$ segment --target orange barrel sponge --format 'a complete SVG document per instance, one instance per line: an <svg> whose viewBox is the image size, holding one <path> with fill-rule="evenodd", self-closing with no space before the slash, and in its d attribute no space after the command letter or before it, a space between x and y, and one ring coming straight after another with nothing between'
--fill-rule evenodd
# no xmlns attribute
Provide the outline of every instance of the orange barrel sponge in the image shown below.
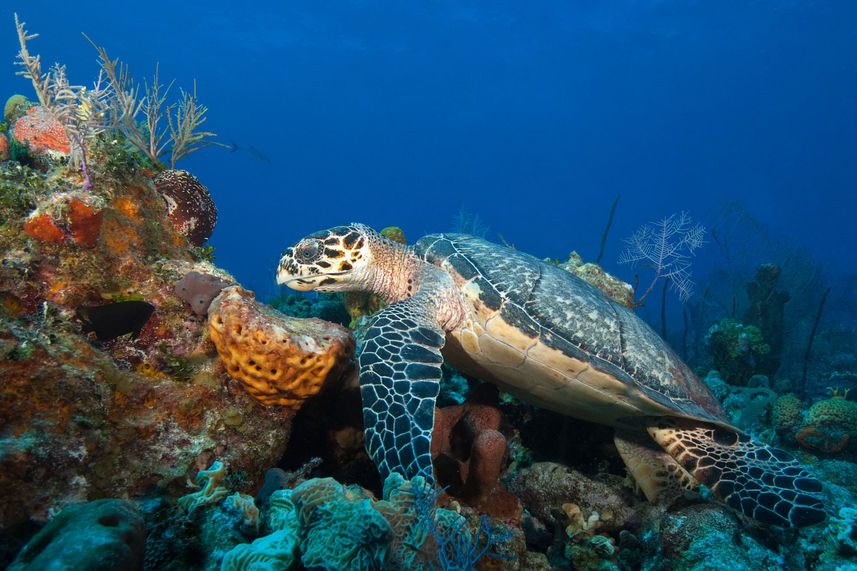
<svg viewBox="0 0 857 571"><path fill-rule="evenodd" d="M208 324L211 337L230 375L243 383L249 393L266 405L280 405L298 409L306 399L318 393L327 379L335 380L342 372L355 350L355 340L348 330L338 325L314 318L304 319L287 316L266 305L256 302L252 293L237 285L224 289L211 303L208 313Z"/></svg>

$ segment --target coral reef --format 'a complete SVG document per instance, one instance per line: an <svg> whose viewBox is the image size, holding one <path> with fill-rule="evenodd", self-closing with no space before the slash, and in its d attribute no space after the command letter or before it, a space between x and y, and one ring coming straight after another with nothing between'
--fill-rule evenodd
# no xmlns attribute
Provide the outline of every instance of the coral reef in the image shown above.
<svg viewBox="0 0 857 571"><path fill-rule="evenodd" d="M795 438L802 447L824 453L834 453L843 451L857 439L857 402L847 400L840 397L832 397L813 404L807 412L800 427L798 427Z"/></svg>
<svg viewBox="0 0 857 571"><path fill-rule="evenodd" d="M761 357L770 353L770 347L762 336L760 329L752 325L746 325L732 318L725 318L710 327L705 337L713 363L713 367L719 371L728 383L744 386L753 375L765 372L759 365Z"/></svg>
<svg viewBox="0 0 857 571"><path fill-rule="evenodd" d="M83 569L95 571L109 571L119 569L139 569L142 563L146 533L146 526L137 507L132 502L110 499L102 499L83 504L66 507L32 538L8 569L18 571L41 569Z"/></svg>
<svg viewBox="0 0 857 571"><path fill-rule="evenodd" d="M761 355L756 368L760 373L772 376L779 370L784 344L784 306L790 299L790 293L776 289L777 283L781 273L780 267L775 264L761 264L756 269L755 281L745 284L750 304L743 316L744 323L757 327L769 346L769 351Z"/></svg>
<svg viewBox="0 0 857 571"><path fill-rule="evenodd" d="M5 102L3 116L4 120L7 124L11 124L25 113L29 109L34 105L26 96L20 94L16 94L9 97Z"/></svg>
<svg viewBox="0 0 857 571"><path fill-rule="evenodd" d="M496 533L486 522L474 533L467 527L465 518L451 511L434 507L436 496L421 477L405 482L401 476L394 474L384 484L384 500L376 500L370 493L356 486L345 486L331 478L316 478L305 481L293 489L277 490L271 496L263 518L266 535L251 542L237 545L223 556L222 569L236 570L253 569L266 564L285 569L298 561L307 568L340 569L430 569L469 568L480 560L489 561L493 549L502 548L509 535Z"/></svg>
<svg viewBox="0 0 857 571"><path fill-rule="evenodd" d="M255 301L253 294L238 286L232 286L225 289L212 301L208 311L208 323L211 337L230 375L242 382L248 392L262 403L282 405L296 409L307 399L319 393L328 379L336 381L355 351L354 337L343 327L319 320L291 318Z"/></svg>
<svg viewBox="0 0 857 571"><path fill-rule="evenodd" d="M774 429L779 432L787 432L792 431L798 427L802 420L803 412L803 402L793 394L788 394L779 397L771 403L770 416L771 423Z"/></svg>
<svg viewBox="0 0 857 571"><path fill-rule="evenodd" d="M208 469L199 471L196 476L196 482L202 488L196 492L177 498L178 505L188 513L192 512L200 506L222 500L229 492L221 484L226 475L225 470L225 465L219 461L215 461Z"/></svg>
<svg viewBox="0 0 857 571"><path fill-rule="evenodd" d="M313 299L300 294L290 295L279 295L267 303L282 313L289 316L304 318L313 317L348 327L352 318L343 304L339 294L327 293L322 293Z"/></svg>
<svg viewBox="0 0 857 571"><path fill-rule="evenodd" d="M767 386L770 381L763 375L756 375L748 382L748 386L738 386L727 383L721 377L719 371L712 369L706 374L704 381L712 390L721 402L728 418L731 423L744 430L758 429L763 428L769 409L776 400L778 396L776 392Z"/></svg>
<svg viewBox="0 0 857 571"><path fill-rule="evenodd" d="M572 557L587 568L598 568L604 560L609 563L613 560L613 551L607 547L606 542L613 548L615 541L608 540L624 528L637 525L643 516L637 512L653 509L645 504L631 503L615 488L587 477L576 471L554 463L539 462L514 474L508 484L510 490L518 496L525 508L533 518L552 532L554 538L548 554L553 564L557 564Z"/></svg>
<svg viewBox="0 0 857 571"><path fill-rule="evenodd" d="M175 288L188 275L208 275L217 288L236 280L206 261L172 223L167 203L152 181L157 173L143 167L136 151L96 136L84 138L92 185L81 185L80 173L63 158L45 152L34 160L35 143L28 152L19 141L11 159L0 165L0 351L0 451L0 533L27 522L44 522L68 505L103 497L138 498L155 490L165 502L187 494L187 480L218 456L251 487L281 456L289 440L293 411L280 407L262 407L228 374L208 336L202 303L190 308L181 297L195 288ZM42 112L21 98L7 105L6 113L16 115L21 129ZM207 193L190 206L210 213L202 234L209 235L214 221ZM317 342L309 338L292 341L304 347Z"/></svg>
<svg viewBox="0 0 857 571"><path fill-rule="evenodd" d="M24 148L34 157L39 157L45 155L51 159L61 159L67 157L71 150L69 141L65 133L63 125L43 106L34 106L27 110L24 115L17 119L11 128L14 143Z"/></svg>
<svg viewBox="0 0 857 571"><path fill-rule="evenodd" d="M8 139L4 133L0 133L0 162L8 160L11 158L11 147Z"/></svg>

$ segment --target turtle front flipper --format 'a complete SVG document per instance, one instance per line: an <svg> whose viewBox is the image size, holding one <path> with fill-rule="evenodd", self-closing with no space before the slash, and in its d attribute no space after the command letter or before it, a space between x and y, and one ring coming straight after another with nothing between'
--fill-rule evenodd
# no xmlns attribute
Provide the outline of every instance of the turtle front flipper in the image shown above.
<svg viewBox="0 0 857 571"><path fill-rule="evenodd" d="M789 527L802 527L823 521L827 517L818 494L822 489L820 482L813 477L789 454L726 428L685 419L662 417L647 420L647 431L661 446L701 483L710 488L716 497L731 507L760 522Z"/></svg>
<svg viewBox="0 0 857 571"><path fill-rule="evenodd" d="M420 474L433 483L430 449L436 399L439 392L442 357L440 352L445 340L443 331L429 315L422 303L416 297L389 305L374 317L364 338L359 357L359 377L362 401L366 448L379 470L382 480L394 471L409 479Z"/></svg>

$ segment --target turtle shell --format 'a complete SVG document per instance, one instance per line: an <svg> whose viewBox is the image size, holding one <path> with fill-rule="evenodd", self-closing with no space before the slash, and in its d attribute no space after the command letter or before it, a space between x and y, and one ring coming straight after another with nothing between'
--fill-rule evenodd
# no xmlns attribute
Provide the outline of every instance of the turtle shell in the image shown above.
<svg viewBox="0 0 857 571"><path fill-rule="evenodd" d="M464 234L433 234L420 239L415 246L416 254L450 274L464 297L470 313L462 325L448 333L443 353L448 363L464 372L495 383L524 400L555 411L602 424L640 428L641 417L670 415L698 419L729 427L719 401L659 335L632 312L577 276L525 253Z"/></svg>

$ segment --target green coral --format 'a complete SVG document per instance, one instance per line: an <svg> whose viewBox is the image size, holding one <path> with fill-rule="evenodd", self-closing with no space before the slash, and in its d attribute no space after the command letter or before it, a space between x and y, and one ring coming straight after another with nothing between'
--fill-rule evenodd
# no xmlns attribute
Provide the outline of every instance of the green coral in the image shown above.
<svg viewBox="0 0 857 571"><path fill-rule="evenodd" d="M12 123L23 115L28 109L35 104L26 97L20 94L16 94L9 97L5 103L3 118L8 123Z"/></svg>
<svg viewBox="0 0 857 571"><path fill-rule="evenodd" d="M303 484L294 490L292 497L302 526L300 546L302 553L302 562L306 568L316 568L354 570L383 568L392 534L391 526L384 517L373 508L371 500L365 497L359 490L347 488L330 478L324 478L315 482Z"/></svg>
<svg viewBox="0 0 857 571"><path fill-rule="evenodd" d="M190 253L194 260L200 262L208 262L213 263L215 259L214 246L210 245L204 245L206 246L194 247L190 249Z"/></svg>
<svg viewBox="0 0 857 571"><path fill-rule="evenodd" d="M744 385L755 374L760 372L757 367L760 361L760 357L770 352L770 347L765 341L759 328L752 325L746 325L732 318L724 318L710 328L706 336L710 354L713 360L714 368L720 371L726 381L731 384Z"/></svg>
<svg viewBox="0 0 857 571"><path fill-rule="evenodd" d="M771 405L771 412L770 414L771 422L775 430L780 431L787 431L792 430L798 426L801 422L803 405L802 401L794 395L791 394L778 397Z"/></svg>
<svg viewBox="0 0 857 571"><path fill-rule="evenodd" d="M38 198L46 194L50 191L45 175L38 171L12 161L6 161L0 165L0 224L5 224L10 221L19 219L34 209Z"/></svg>
<svg viewBox="0 0 857 571"><path fill-rule="evenodd" d="M199 491L183 496L178 499L179 506L188 513L193 512L198 506L216 502L226 497L229 494L228 489L220 485L226 475L225 465L221 462L215 461L208 470L199 471L196 477L197 483L203 488Z"/></svg>
<svg viewBox="0 0 857 571"><path fill-rule="evenodd" d="M470 531L467 520L455 512L436 508L437 493L420 477L408 481L394 473L384 482L384 500L376 500L359 486L345 486L331 478L312 478L291 490L278 490L271 495L264 519L265 525L272 533L249 544L239 545L225 554L222 569L232 571L255 569L287 569L299 562L307 569L411 569L415 570L469 568L504 536L491 534L484 520L475 534Z"/></svg>
<svg viewBox="0 0 857 571"><path fill-rule="evenodd" d="M127 181L135 175L138 169L144 166L142 155L124 141L124 137L116 133L98 135L89 146L89 152L91 153L93 166L97 165L100 174L109 176L116 180Z"/></svg>

